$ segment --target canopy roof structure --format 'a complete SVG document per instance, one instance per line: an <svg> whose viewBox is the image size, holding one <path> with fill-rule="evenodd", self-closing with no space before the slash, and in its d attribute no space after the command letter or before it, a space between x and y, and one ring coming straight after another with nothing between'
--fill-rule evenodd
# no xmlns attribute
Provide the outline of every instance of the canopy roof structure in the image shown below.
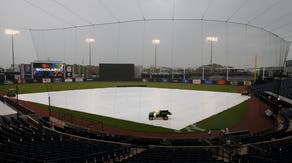
<svg viewBox="0 0 292 163"><path fill-rule="evenodd" d="M157 19L182 20L188 19L205 20L238 23L262 28L286 40L292 40L292 1L290 0L201 0L81 0L2 0L0 7L0 21L2 28L41 29L70 28L81 26L88 26L96 24L119 23L133 21L153 20Z"/></svg>
<svg viewBox="0 0 292 163"><path fill-rule="evenodd" d="M34 59L44 59L61 60L69 63L84 62L87 57L76 57L88 52L84 38L96 39L93 45L93 64L105 62L113 62L109 58L115 58L114 62L129 62L144 65L151 65L153 61L148 56L153 53L151 39L162 39L158 49L158 65L175 67L174 61L178 62L177 66L186 66L191 64L190 60L200 60L196 65L202 65L208 63L209 52L204 37L215 36L220 39L214 46L223 57L214 60L223 65L238 64L243 59L248 58L244 64L251 64L255 55L260 55L260 66L274 66L281 65L286 58L290 56L289 49L292 38L292 0L286 0L1 0L0 5L0 30L11 29L21 30L21 33L16 43L16 63L22 63ZM9 53L9 38L1 31L0 38L2 53ZM23 58L17 57L19 50L32 56ZM175 57L185 52L184 61L178 61ZM131 60L127 59L138 53L142 54ZM0 65L10 63L10 59L5 59ZM188 53L198 55L193 58L187 57ZM104 45L110 41L112 45ZM232 59L231 55L238 55ZM236 57L239 62L234 62ZM189 31L184 35L183 31ZM248 53L248 57L242 57ZM23 45L22 49L19 44Z"/></svg>

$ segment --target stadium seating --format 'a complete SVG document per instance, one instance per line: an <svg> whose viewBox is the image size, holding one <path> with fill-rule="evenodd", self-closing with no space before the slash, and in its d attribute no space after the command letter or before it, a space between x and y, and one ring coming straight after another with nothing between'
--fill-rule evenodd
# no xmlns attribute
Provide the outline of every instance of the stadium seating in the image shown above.
<svg viewBox="0 0 292 163"><path fill-rule="evenodd" d="M225 162L222 160L216 160L216 159L212 157L212 153L211 152L204 149L198 148L168 148L156 147L154 148L146 149L146 150L134 156L122 161L123 162L127 163L128 162L137 162L141 163L152 162L154 163L159 162L166 162L164 163L173 162L173 163L180 162L184 163L199 162L208 163Z"/></svg>
<svg viewBox="0 0 292 163"><path fill-rule="evenodd" d="M291 152L292 144L292 138L286 138L286 139L275 141L270 141L261 143L257 143L250 145L249 146L248 154L247 154L240 156L235 156L233 159L238 161L236 162L248 163L265 162L269 163L276 162L281 162L286 163L291 162L292 158L292 150ZM235 158L235 157L237 157L239 158Z"/></svg>
<svg viewBox="0 0 292 163"><path fill-rule="evenodd" d="M104 161L118 157L129 153L129 146L125 146L117 144L85 140L70 136L64 135L54 131L44 128L41 124L35 127L30 124L23 118L18 119L13 116L1 116L0 121L0 162L16 162L14 161L23 162L38 162L42 161L55 162L71 162L100 161Z"/></svg>
<svg viewBox="0 0 292 163"><path fill-rule="evenodd" d="M242 155L234 155L232 159L234 163L235 162L248 163L265 162L269 163L276 162L291 162L292 157L292 139L291 137L292 133L290 124L292 119L292 113L290 108L292 104L288 101L292 99L292 79L276 79L274 80L265 81L262 83L255 83L251 90L252 94L258 97L267 104L268 104L276 115L276 119L278 119L278 129L272 132L252 134L252 135L245 137L236 137L235 139L239 142L247 144L248 151ZM281 98L285 98L289 100L282 100Z"/></svg>
<svg viewBox="0 0 292 163"><path fill-rule="evenodd" d="M15 116L0 116L0 162L44 162L106 162L111 160L113 162L165 162L222 162L226 161L239 162L289 162L291 159L292 138L290 138L292 131L288 130L292 117L292 111L289 109L280 109L278 116L282 118L283 122L281 129L263 133L251 133L248 131L243 131L227 134L223 134L222 137L217 137L205 139L173 139L151 138L142 138L94 132L80 126L68 126L60 127L54 126L54 130L51 130L52 126L47 119L39 118L36 123L31 123L27 121L26 115L34 114L26 108L19 108L20 112L25 113L19 119ZM268 91L278 94L286 98L291 99L292 85L292 80L274 80L260 84L256 84L251 88L251 92L273 108L279 108L279 101L274 97L269 97ZM247 152L244 154L237 152L237 148L242 144L247 144ZM147 149L142 152L135 155L130 154L132 147ZM17 108L21 107L12 100L5 103ZM217 145L221 149L210 152L209 147ZM125 145L121 145L121 143L133 144L131 146ZM154 147L150 145L156 145L161 147ZM222 150L226 153L221 155ZM117 142L111 143L105 141Z"/></svg>
<svg viewBox="0 0 292 163"><path fill-rule="evenodd" d="M257 84L257 82L252 88L252 93L257 96L267 101L271 99L267 99L268 96L266 94L267 91L272 92L278 95L280 95L289 99L292 99L292 80L290 79L285 79L281 80L271 80L264 83Z"/></svg>

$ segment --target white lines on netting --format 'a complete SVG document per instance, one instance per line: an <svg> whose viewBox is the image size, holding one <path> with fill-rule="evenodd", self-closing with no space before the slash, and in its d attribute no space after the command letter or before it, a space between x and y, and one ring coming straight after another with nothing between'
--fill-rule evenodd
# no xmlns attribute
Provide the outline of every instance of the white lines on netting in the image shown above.
<svg viewBox="0 0 292 163"><path fill-rule="evenodd" d="M65 19L56 15L53 13L52 13L45 9L28 0L22 0L24 1L31 6L39 10L49 16L57 20L62 22L63 23L71 26L74 27L75 25L69 22Z"/></svg>

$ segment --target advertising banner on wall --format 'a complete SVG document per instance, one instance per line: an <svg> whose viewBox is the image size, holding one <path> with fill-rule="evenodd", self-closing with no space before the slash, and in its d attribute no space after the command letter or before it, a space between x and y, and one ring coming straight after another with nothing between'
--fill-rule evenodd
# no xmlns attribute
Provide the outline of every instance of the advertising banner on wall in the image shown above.
<svg viewBox="0 0 292 163"><path fill-rule="evenodd" d="M83 82L84 81L83 78L77 77L75 78L75 82Z"/></svg>
<svg viewBox="0 0 292 163"><path fill-rule="evenodd" d="M65 77L68 78L72 78L73 76L73 66L71 65L66 65L65 71L66 69L65 73Z"/></svg>
<svg viewBox="0 0 292 163"><path fill-rule="evenodd" d="M183 79L182 78L181 83L191 83L192 81L187 79Z"/></svg>
<svg viewBox="0 0 292 163"><path fill-rule="evenodd" d="M193 79L192 82L194 84L201 84L201 80L199 79Z"/></svg>
<svg viewBox="0 0 292 163"><path fill-rule="evenodd" d="M226 80L222 79L221 80L217 80L216 83L216 84L221 85L225 85L227 83Z"/></svg>
<svg viewBox="0 0 292 163"><path fill-rule="evenodd" d="M22 64L23 68L21 68L23 72L22 71L23 76L22 77L26 80L32 79L32 69L31 64L23 64L23 66Z"/></svg>
<svg viewBox="0 0 292 163"><path fill-rule="evenodd" d="M31 66L31 64L24 64L24 74L27 75L31 75L32 71Z"/></svg>
<svg viewBox="0 0 292 163"><path fill-rule="evenodd" d="M65 78L64 81L67 82L73 82L73 79L71 78Z"/></svg>
<svg viewBox="0 0 292 163"><path fill-rule="evenodd" d="M247 86L251 86L252 82L250 81L244 81L244 85Z"/></svg>
<svg viewBox="0 0 292 163"><path fill-rule="evenodd" d="M213 84L216 83L212 80L206 80L205 79L204 84Z"/></svg>
<svg viewBox="0 0 292 163"><path fill-rule="evenodd" d="M43 78L42 81L44 83L51 83L51 79L49 78Z"/></svg>
<svg viewBox="0 0 292 163"><path fill-rule="evenodd" d="M57 82L55 83L59 82L63 82L63 79L61 78L53 78L53 82Z"/></svg>

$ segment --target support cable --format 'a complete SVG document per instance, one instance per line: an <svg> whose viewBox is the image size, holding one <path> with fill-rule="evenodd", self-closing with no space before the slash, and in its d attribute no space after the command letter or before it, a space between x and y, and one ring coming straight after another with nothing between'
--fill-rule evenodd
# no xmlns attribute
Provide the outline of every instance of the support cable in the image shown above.
<svg viewBox="0 0 292 163"><path fill-rule="evenodd" d="M66 6L62 3L56 0L51 0L66 10L70 13L84 22L87 22L85 23L93 25L94 24L90 21L82 17L82 16L75 12L73 10Z"/></svg>
<svg viewBox="0 0 292 163"><path fill-rule="evenodd" d="M273 21L272 21L268 24L264 25L263 28L266 28L270 26L275 24L280 21L284 21L282 20L286 17L291 17L292 13L292 12L288 12L290 13L287 13L278 17ZM291 22L287 23L285 24L290 24Z"/></svg>
<svg viewBox="0 0 292 163"><path fill-rule="evenodd" d="M67 24L73 27L75 26L75 25L67 21L67 20L55 15L55 14L52 13L37 5L33 3L28 0L22 0L24 1L31 6L39 10L55 19L56 19L62 22L63 23Z"/></svg>
<svg viewBox="0 0 292 163"><path fill-rule="evenodd" d="M259 17L263 15L267 12L269 11L274 7L280 4L280 2L284 2L280 0L279 0L274 3L270 5L257 15L252 18L249 20L248 20L247 24L249 24L253 21L257 19Z"/></svg>
<svg viewBox="0 0 292 163"><path fill-rule="evenodd" d="M143 20L145 21L146 19L144 13L142 9L140 0L137 0L137 5L138 7Z"/></svg>
<svg viewBox="0 0 292 163"><path fill-rule="evenodd" d="M201 20L205 20L204 19L206 15L214 0L209 0L209 1L208 5L203 14L201 18Z"/></svg>
<svg viewBox="0 0 292 163"><path fill-rule="evenodd" d="M36 58L39 58L39 51L38 51L36 46L36 42L34 38L31 30L29 30L32 40L35 52L36 52Z"/></svg>
<svg viewBox="0 0 292 163"><path fill-rule="evenodd" d="M97 1L100 3L103 8L105 8L105 9L116 21L116 23L120 23L120 21L117 17L115 14L114 16L114 14L106 4L105 6L105 3L101 0Z"/></svg>
<svg viewBox="0 0 292 163"><path fill-rule="evenodd" d="M235 12L232 13L230 17L226 19L226 22L229 22L230 19L232 19L232 17L238 13L247 3L249 0L246 0L242 3L241 4L235 11Z"/></svg>

